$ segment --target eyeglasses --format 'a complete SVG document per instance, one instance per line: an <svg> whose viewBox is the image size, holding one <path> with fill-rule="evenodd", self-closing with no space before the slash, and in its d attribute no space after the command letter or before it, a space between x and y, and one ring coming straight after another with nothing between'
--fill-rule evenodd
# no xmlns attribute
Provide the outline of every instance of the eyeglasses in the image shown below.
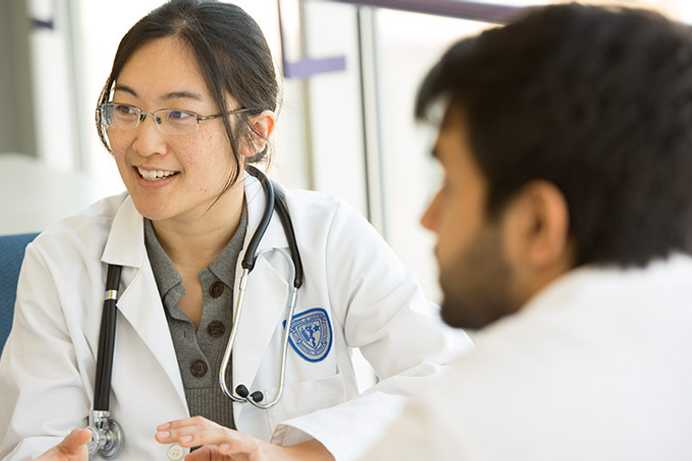
<svg viewBox="0 0 692 461"><path fill-rule="evenodd" d="M97 112L101 125L105 128L111 128L121 130L131 130L136 128L147 116L151 116L157 128L162 134L175 136L193 133L198 127L201 122L218 118L224 115L236 114L244 112L251 111L251 109L238 109L211 115L203 116L191 111L175 109L160 109L149 113L136 106L122 103L104 103L98 107Z"/></svg>

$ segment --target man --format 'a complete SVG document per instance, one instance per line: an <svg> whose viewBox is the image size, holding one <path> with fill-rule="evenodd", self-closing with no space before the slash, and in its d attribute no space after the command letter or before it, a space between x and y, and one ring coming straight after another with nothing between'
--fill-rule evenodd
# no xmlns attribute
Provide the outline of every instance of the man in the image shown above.
<svg viewBox="0 0 692 461"><path fill-rule="evenodd" d="M437 234L436 252L444 298L441 317L451 326L477 329L475 350L457 360L448 375L405 413L366 458L376 460L692 460L692 359L692 36L689 29L655 14L632 10L617 10L571 4L535 10L508 25L455 44L427 76L418 95L417 116L424 119L440 101L446 107L433 153L445 169L444 184L422 219L423 225Z"/></svg>

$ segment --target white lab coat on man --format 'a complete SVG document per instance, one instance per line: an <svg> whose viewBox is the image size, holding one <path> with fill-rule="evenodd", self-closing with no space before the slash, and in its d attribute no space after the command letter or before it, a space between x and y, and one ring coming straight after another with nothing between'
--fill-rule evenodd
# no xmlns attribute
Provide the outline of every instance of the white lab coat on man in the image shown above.
<svg viewBox="0 0 692 461"><path fill-rule="evenodd" d="M434 389L410 406L363 460L503 461L510 460L552 461L563 460L585 461L692 460L692 359L692 258L678 255L643 269L626 270L580 269L565 276L542 292L519 313L503 320L474 336L474 350L457 360Z"/></svg>
<svg viewBox="0 0 692 461"><path fill-rule="evenodd" d="M19 281L14 324L0 362L0 460L17 461L36 456L56 443L74 427L84 426L93 402L94 379L107 264L122 265L121 295L118 304L117 333L110 403L112 416L124 427L125 444L119 460L166 459L169 447L154 441L155 427L162 422L189 417L179 368L164 311L144 245L143 220L127 194L102 200L84 213L48 229L28 246ZM296 318L309 309L321 308L328 314L332 345L322 360L307 361L291 347L287 362L286 384L282 400L268 412L245 404L232 404L238 430L288 446L314 436L341 461L359 456L381 427L401 409L403 396L417 392L426 380L438 373L440 355L446 351L446 339L433 320L415 311L430 307L415 282L370 225L356 213L334 199L318 193L294 191L285 192L305 270L305 282L297 297ZM240 383L273 397L278 382L280 349L291 271L281 252L288 254L287 242L276 213L261 243L256 266L248 278L245 305L232 358L233 388ZM358 397L351 356L353 348L359 348L383 381L368 393ZM256 178L245 178L248 225L246 245L255 230L265 206L265 196ZM241 252L236 275L236 294L240 276Z"/></svg>

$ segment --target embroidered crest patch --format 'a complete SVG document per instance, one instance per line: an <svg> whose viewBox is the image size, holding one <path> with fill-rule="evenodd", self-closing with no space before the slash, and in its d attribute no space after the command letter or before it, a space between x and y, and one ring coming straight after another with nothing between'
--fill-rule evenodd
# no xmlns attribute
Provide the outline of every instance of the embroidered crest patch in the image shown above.
<svg viewBox="0 0 692 461"><path fill-rule="evenodd" d="M313 308L294 315L289 334L289 342L292 348L304 359L311 362L318 362L323 360L329 354L332 343L332 330L328 315L325 309L321 308ZM284 329L287 321L284 321Z"/></svg>

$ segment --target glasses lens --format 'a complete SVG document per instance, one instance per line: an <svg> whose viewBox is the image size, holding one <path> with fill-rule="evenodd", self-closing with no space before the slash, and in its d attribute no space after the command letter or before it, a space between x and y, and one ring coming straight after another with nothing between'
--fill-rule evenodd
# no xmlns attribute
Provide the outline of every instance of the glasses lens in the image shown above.
<svg viewBox="0 0 692 461"><path fill-rule="evenodd" d="M126 104L110 103L101 106L101 113L102 119L106 126L119 129L126 128L131 128L137 125L140 115L140 111L137 107Z"/></svg>
<svg viewBox="0 0 692 461"><path fill-rule="evenodd" d="M160 128L164 133L172 135L187 134L195 130L197 123L197 114L191 112L171 109L168 109L157 112L156 115L158 119Z"/></svg>
<svg viewBox="0 0 692 461"><path fill-rule="evenodd" d="M100 123L106 127L110 127L112 123L112 108L110 104L103 104L99 107L100 119Z"/></svg>

